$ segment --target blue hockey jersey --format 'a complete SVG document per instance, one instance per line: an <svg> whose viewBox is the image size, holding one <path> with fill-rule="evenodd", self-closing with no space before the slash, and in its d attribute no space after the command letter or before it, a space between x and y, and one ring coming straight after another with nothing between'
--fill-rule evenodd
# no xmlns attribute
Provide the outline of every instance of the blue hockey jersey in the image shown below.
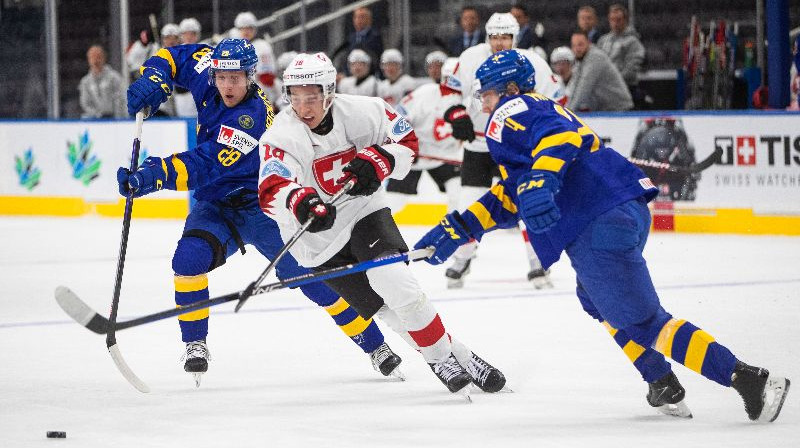
<svg viewBox="0 0 800 448"><path fill-rule="evenodd" d="M516 207L518 180L523 174L534 172L548 172L558 179L560 187L554 197L562 217L554 227L541 234L530 234L530 241L545 269L559 259L561 253L595 217L626 201L639 197L650 200L657 195L657 189L641 170L611 148L606 147L598 136L574 113L544 96L533 93L502 98L488 122L485 133L490 153L500 169L503 179L462 214L472 234L478 237L492 229L515 227L519 219Z"/></svg>
<svg viewBox="0 0 800 448"><path fill-rule="evenodd" d="M168 179L163 187L176 190L195 190L194 197L199 200L214 200L241 190L257 191L259 162L258 139L272 123L274 112L264 92L253 83L243 101L231 108L226 107L219 95L217 89L208 83L208 70L211 65L212 47L202 44L190 44L161 49L143 64L142 71L146 67L158 68L173 80L174 84L187 89L191 92L198 111L197 124L197 147L189 151L178 153L164 159Z"/></svg>

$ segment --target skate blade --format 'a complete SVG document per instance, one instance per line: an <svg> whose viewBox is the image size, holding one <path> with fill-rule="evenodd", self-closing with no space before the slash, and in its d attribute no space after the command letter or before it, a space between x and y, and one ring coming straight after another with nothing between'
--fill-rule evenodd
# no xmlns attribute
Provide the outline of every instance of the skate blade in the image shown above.
<svg viewBox="0 0 800 448"><path fill-rule="evenodd" d="M389 376L397 379L400 381L406 381L406 377L404 373L398 368L396 368L391 372L390 372Z"/></svg>
<svg viewBox="0 0 800 448"><path fill-rule="evenodd" d="M471 394L473 386L472 384L467 384L466 386L459 390L454 393L455 395L459 396L464 399L466 403L471 404L472 402Z"/></svg>
<svg viewBox="0 0 800 448"><path fill-rule="evenodd" d="M553 285L551 281L547 278L543 277L538 277L531 280L530 280L535 289L552 289Z"/></svg>
<svg viewBox="0 0 800 448"><path fill-rule="evenodd" d="M690 410L683 399L681 401L675 404L667 404L657 407L658 411L666 415L681 418L691 419L693 416Z"/></svg>
<svg viewBox="0 0 800 448"><path fill-rule="evenodd" d="M459 289L463 288L464 285L464 281L460 279L456 280L452 279L448 279L447 284L447 289Z"/></svg>
<svg viewBox="0 0 800 448"><path fill-rule="evenodd" d="M197 373L192 373L193 379L194 379L196 388L199 388L201 384L201 380L203 373L201 372Z"/></svg>
<svg viewBox="0 0 800 448"><path fill-rule="evenodd" d="M765 403L761 413L757 421L759 422L766 423L775 421L780 413L791 383L788 379L781 377L775 377L769 376L763 394L763 398Z"/></svg>

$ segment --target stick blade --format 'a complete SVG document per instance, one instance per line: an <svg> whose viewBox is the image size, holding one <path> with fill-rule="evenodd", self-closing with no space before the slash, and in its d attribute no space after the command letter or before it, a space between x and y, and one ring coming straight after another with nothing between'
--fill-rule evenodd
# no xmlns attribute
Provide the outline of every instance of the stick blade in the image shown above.
<svg viewBox="0 0 800 448"><path fill-rule="evenodd" d="M58 286L55 291L55 298L58 304L65 312L69 316L78 323L91 331L98 334L106 334L108 330L108 321L105 317L100 315L83 302L75 293L65 286Z"/></svg>
<svg viewBox="0 0 800 448"><path fill-rule="evenodd" d="M117 345L115 344L108 347L108 350L116 366L125 379L139 391L143 393L149 393L150 389L142 380L138 378L125 361Z"/></svg>

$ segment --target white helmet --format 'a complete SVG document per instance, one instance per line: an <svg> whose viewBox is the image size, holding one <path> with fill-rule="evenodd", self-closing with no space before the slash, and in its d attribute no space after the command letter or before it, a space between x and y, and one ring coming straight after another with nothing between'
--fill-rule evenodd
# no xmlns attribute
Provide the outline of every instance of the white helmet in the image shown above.
<svg viewBox="0 0 800 448"><path fill-rule="evenodd" d="M351 51L348 56L347 61L348 63L363 62L367 64L371 64L371 58L368 53L363 50L357 48Z"/></svg>
<svg viewBox="0 0 800 448"><path fill-rule="evenodd" d="M455 72L458 66L459 58L451 57L446 59L441 69L441 79L440 84L457 91L462 91L462 86L460 81L456 75L455 77Z"/></svg>
<svg viewBox="0 0 800 448"><path fill-rule="evenodd" d="M447 55L441 51L437 50L431 52L426 55L425 60L425 65L426 67L430 65L435 62L440 62L438 63L444 64L447 59Z"/></svg>
<svg viewBox="0 0 800 448"><path fill-rule="evenodd" d="M393 48L391 48L384 51L381 56L380 60L380 64L393 63L403 64L403 57L402 53L398 50Z"/></svg>
<svg viewBox="0 0 800 448"><path fill-rule="evenodd" d="M245 11L247 12L242 12L237 15L234 22L234 25L236 29L251 27L256 29L256 18L254 14L249 11Z"/></svg>
<svg viewBox="0 0 800 448"><path fill-rule="evenodd" d="M169 24L165 24L161 30L161 35L162 37L167 36L178 36L180 35L180 31L179 26L173 23L167 23Z"/></svg>
<svg viewBox="0 0 800 448"><path fill-rule="evenodd" d="M329 109L335 96L336 84L336 70L329 58L322 51L314 54L301 53L294 57L289 65L284 72L282 92L286 103L291 104L289 93L289 87L294 86L313 85L317 85L321 86L324 100L323 105L325 112Z"/></svg>
<svg viewBox="0 0 800 448"><path fill-rule="evenodd" d="M575 59L574 54L570 48L565 46L561 46L554 49L550 56L550 62L553 64L564 61L571 63L573 63Z"/></svg>
<svg viewBox="0 0 800 448"><path fill-rule="evenodd" d="M278 72L281 73L286 70L292 61L298 54L295 50L282 53L276 60Z"/></svg>
<svg viewBox="0 0 800 448"><path fill-rule="evenodd" d="M198 20L192 17L184 19L180 22L179 29L181 33L188 32L201 33L201 26Z"/></svg>
<svg viewBox="0 0 800 448"><path fill-rule="evenodd" d="M519 25L517 21L511 13L498 13L493 14L486 23L485 28L487 38L492 35L513 35L515 42L517 36L519 33Z"/></svg>

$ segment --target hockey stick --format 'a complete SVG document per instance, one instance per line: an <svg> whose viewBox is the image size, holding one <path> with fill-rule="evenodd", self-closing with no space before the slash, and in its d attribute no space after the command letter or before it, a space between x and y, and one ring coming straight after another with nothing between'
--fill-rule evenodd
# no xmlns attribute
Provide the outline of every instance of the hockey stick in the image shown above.
<svg viewBox="0 0 800 448"><path fill-rule="evenodd" d="M283 281L260 286L254 289L251 295L257 295L277 290L296 287L333 278L336 278L378 267L400 262L417 261L430 257L433 252L433 248L426 248L355 263L290 278ZM106 334L111 328L111 322L103 316L92 309L73 292L64 286L59 286L54 293L60 307L76 322L93 332L99 334ZM179 308L173 308L130 320L115 323L115 330L121 330L142 325L202 309L237 300L240 296L240 291L209 299Z"/></svg>
<svg viewBox="0 0 800 448"><path fill-rule="evenodd" d="M107 332L106 343L108 350L118 369L130 384L143 393L149 393L150 389L143 381L139 379L126 363L117 345L116 336L116 324L121 288L122 277L126 253L133 203L134 191L130 188L126 199L123 220L123 224L115 282ZM144 116L144 111L139 111L136 115L136 127L130 166L130 173L137 171L140 148L140 141Z"/></svg>
<svg viewBox="0 0 800 448"><path fill-rule="evenodd" d="M309 217L306 221L284 245L257 279L245 288L241 293L237 304L234 311L238 312L253 293L254 290L264 281L267 276L290 249L307 230L314 221L315 216L310 213ZM331 197L329 204L334 204L355 185L356 180L351 177L338 192Z"/></svg>
<svg viewBox="0 0 800 448"><path fill-rule="evenodd" d="M634 158L629 158L629 161L640 167L650 168L659 170L663 170L668 172L686 176L698 173L708 168L719 161L723 152L721 148L717 148L715 151L703 160L698 163L688 166L678 166L666 163L649 160Z"/></svg>

